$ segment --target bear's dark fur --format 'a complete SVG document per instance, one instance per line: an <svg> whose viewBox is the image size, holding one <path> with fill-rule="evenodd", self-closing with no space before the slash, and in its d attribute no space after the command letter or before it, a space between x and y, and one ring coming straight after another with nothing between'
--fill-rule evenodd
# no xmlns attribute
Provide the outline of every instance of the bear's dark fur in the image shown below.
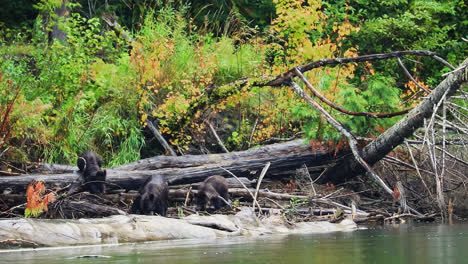
<svg viewBox="0 0 468 264"><path fill-rule="evenodd" d="M83 177L85 189L92 193L104 193L105 191L106 170L101 170L102 161L99 155L91 151L87 151L82 154L78 159L77 164L80 171Z"/></svg>
<svg viewBox="0 0 468 264"><path fill-rule="evenodd" d="M208 203L210 202L214 207L216 211L227 204L219 197L222 197L225 201L229 201L228 186L227 182L224 177L220 176L211 176L203 181L200 185L198 189L197 200L197 210L205 210Z"/></svg>
<svg viewBox="0 0 468 264"><path fill-rule="evenodd" d="M146 181L140 191L132 206L131 211L132 214L142 214L151 215L155 213L165 217L168 206L168 186L165 182L164 176L159 175L151 175Z"/></svg>

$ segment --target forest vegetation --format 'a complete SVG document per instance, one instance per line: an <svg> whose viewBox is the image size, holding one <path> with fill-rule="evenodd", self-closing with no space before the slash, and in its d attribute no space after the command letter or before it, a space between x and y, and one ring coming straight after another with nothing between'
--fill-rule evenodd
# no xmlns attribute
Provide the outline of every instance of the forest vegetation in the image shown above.
<svg viewBox="0 0 468 264"><path fill-rule="evenodd" d="M306 138L318 149L328 148L338 152L348 147L346 138L290 88L266 86L265 82L296 67L320 60L399 51L422 50L433 52L456 67L468 57L468 6L465 0L424 1L420 0L330 0L180 1L19 0L2 2L0 9L0 171L6 175L24 172L23 163L36 162L74 165L79 155L90 149L103 157L104 167L113 168L145 158L169 153L155 138L151 127L155 127L177 155L219 153L226 151L238 151L294 138ZM393 113L416 107L453 69L430 56L409 54L395 59L366 61L318 67L303 74L330 102L352 112ZM464 87L447 105L449 111L443 118L452 125L444 140L457 143L448 147L455 158L451 174L455 179L446 188L465 188L467 181L468 87ZM327 104L322 104L342 125L365 143L381 134L403 117L377 118L344 114ZM431 197L436 191L436 181L429 171L430 180L419 182L420 172L414 165L410 173L405 170L388 173L392 181L401 180L399 175L412 174ZM413 136L415 154L423 170L431 171L437 156L418 155L424 152L424 137ZM409 146L395 149L387 159L387 165L398 163L413 164L414 158ZM442 137L440 119L426 124L426 128L437 127L432 135L434 146ZM114 19L120 27L115 27L104 21L104 16ZM236 87L236 81L249 79L246 85ZM415 81L406 75L400 62L408 69ZM377 166L378 173L388 169L384 163ZM218 100L208 102L200 99L207 95ZM214 138L219 135L222 145Z"/></svg>

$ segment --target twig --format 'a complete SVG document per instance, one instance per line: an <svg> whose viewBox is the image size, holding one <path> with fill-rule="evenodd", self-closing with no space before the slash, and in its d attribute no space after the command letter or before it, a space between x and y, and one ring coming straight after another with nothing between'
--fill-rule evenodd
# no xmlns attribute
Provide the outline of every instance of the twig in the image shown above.
<svg viewBox="0 0 468 264"><path fill-rule="evenodd" d="M192 186L190 186L188 191L187 192L186 198L185 199L184 206L187 206L188 200L189 202L190 193L192 189Z"/></svg>
<svg viewBox="0 0 468 264"><path fill-rule="evenodd" d="M443 173L439 174L437 167L436 151L436 146L431 144L428 139L428 135L429 131L431 132L432 142L435 142L435 133L434 126L436 113L438 109L445 100L448 94L449 90L445 91L440 100L436 105L433 105L433 111L428 127L425 134L425 139L427 139L429 151L429 155L431 159L434 171L436 175L436 186L437 200L439 207L441 211L442 218L445 219L446 213L446 207L444 199L443 190Z"/></svg>
<svg viewBox="0 0 468 264"><path fill-rule="evenodd" d="M313 193L313 196L317 196L316 190L315 190L314 186L314 182L311 177L310 172L309 174L308 168L306 164L303 164L303 168L310 181L311 189Z"/></svg>
<svg viewBox="0 0 468 264"><path fill-rule="evenodd" d="M409 72L401 60L400 57L397 57L397 60L400 66L403 70L406 76L422 90L429 94L431 91L427 89L418 83Z"/></svg>
<svg viewBox="0 0 468 264"><path fill-rule="evenodd" d="M458 162L459 162L467 166L468 166L468 162L464 161L465 160L460 159L448 152L446 154L450 157ZM442 151L444 151L441 148L437 147L436 148L437 150ZM420 138L421 138L420 136L416 135L415 136L415 137Z"/></svg>
<svg viewBox="0 0 468 264"><path fill-rule="evenodd" d="M384 160L395 164L399 164L407 167L412 169L416 169L416 167L401 160L390 156L386 156L382 159ZM427 174L436 175L431 171L426 170L422 169L418 169L422 172L429 173Z"/></svg>
<svg viewBox="0 0 468 264"><path fill-rule="evenodd" d="M281 210L284 210L284 207L279 204L279 203L272 199L267 197L265 197L263 198L273 203L278 206Z"/></svg>
<svg viewBox="0 0 468 264"><path fill-rule="evenodd" d="M243 182L234 174L228 170L220 166L218 167L222 169L225 171L235 178L243 187L244 189L248 191L248 192L252 198L253 199L255 199L253 194L252 193L249 188L247 188ZM259 202L256 202L257 206L261 212L261 206L257 203Z"/></svg>
<svg viewBox="0 0 468 264"><path fill-rule="evenodd" d="M256 129L257 123L258 125L258 119L259 121L258 117L257 117L254 123L254 125L252 129L252 132L251 132L248 144L248 148L250 148L253 136Z"/></svg>
<svg viewBox="0 0 468 264"><path fill-rule="evenodd" d="M24 204L20 204L10 208L8 210L1 212L0 211L0 215L6 214L10 214L14 210L21 207L26 206L27 203L22 203Z"/></svg>
<svg viewBox="0 0 468 264"><path fill-rule="evenodd" d="M260 186L263 179L265 175L271 164L272 163L268 162L267 163L262 170L258 180L254 197L254 200L252 205L253 209L255 208L255 204L257 203L257 197Z"/></svg>
<svg viewBox="0 0 468 264"><path fill-rule="evenodd" d="M443 74L442 77L444 77L448 75L464 69L468 66L465 65L463 66L461 66L455 69L455 67L454 69L452 65L452 70L454 71L448 72Z"/></svg>
<svg viewBox="0 0 468 264"><path fill-rule="evenodd" d="M227 149L218 135L212 124L209 121L205 120L205 122L209 127L211 132L215 138L218 144L225 153L229 153L228 149Z"/></svg>
<svg viewBox="0 0 468 264"><path fill-rule="evenodd" d="M411 158L417 173L423 184L426 189L431 197L432 197L432 194L430 190L422 177L421 173L420 172L419 168L414 157L410 147L407 141L405 141L405 143L406 145Z"/></svg>
<svg viewBox="0 0 468 264"><path fill-rule="evenodd" d="M405 217L412 217L418 219L429 219L434 218L436 214L426 215L416 215L409 213L403 213L405 214L400 214L388 217L387 216L384 220L386 221L400 218Z"/></svg>
<svg viewBox="0 0 468 264"><path fill-rule="evenodd" d="M10 147L5 148L0 154L0 158L1 157L5 154L3 153L6 153L6 150L7 152ZM1 147L1 143L0 145Z"/></svg>
<svg viewBox="0 0 468 264"><path fill-rule="evenodd" d="M326 199L333 195L334 194L338 193L344 189L345 188L341 188L337 190L329 194L328 194L323 197L322 198L322 199Z"/></svg>
<svg viewBox="0 0 468 264"><path fill-rule="evenodd" d="M286 138L282 138L274 137L268 139L261 142L261 144L266 144L278 142L288 141L293 140L302 135L306 133L302 131L300 131L290 137Z"/></svg>

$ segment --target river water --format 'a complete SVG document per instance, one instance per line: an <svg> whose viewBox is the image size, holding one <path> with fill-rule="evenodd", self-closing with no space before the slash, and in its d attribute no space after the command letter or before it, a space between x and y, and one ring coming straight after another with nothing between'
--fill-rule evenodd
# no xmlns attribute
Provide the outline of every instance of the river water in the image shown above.
<svg viewBox="0 0 468 264"><path fill-rule="evenodd" d="M440 225L405 224L400 225L370 228L349 232L340 232L324 234L292 235L279 235L265 236L258 238L226 238L208 241L191 240L163 241L147 243L138 243L119 245L110 245L12 251L0 251L0 263L19 263L23 264L30 263L50 264L61 263L162 263L181 264L202 263L206 264L213 263L278 263L413 263L468 263L468 224Z"/></svg>

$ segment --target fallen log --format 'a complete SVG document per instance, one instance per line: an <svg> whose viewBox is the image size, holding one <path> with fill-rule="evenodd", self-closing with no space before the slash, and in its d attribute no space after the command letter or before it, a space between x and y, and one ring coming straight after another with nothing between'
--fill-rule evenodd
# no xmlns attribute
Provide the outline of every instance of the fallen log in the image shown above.
<svg viewBox="0 0 468 264"><path fill-rule="evenodd" d="M148 164L158 164L153 160L172 160L174 164L193 164L198 166L188 167L177 167L148 170L137 170L129 171L121 169L108 169L106 182L108 190L116 189L137 190L149 175L164 175L169 185L193 183L199 182L212 175L223 175L229 179L230 175L225 169L240 177L256 177L267 162L271 162L266 178L280 178L295 175L296 169L304 165L308 166L310 174L315 175L321 172L324 166L333 162L333 155L326 151L313 151L309 145L303 145L304 140L278 144L246 151L220 154L193 156L160 157L142 162ZM44 181L49 188L62 188L79 178L79 173L51 174L33 174L29 175L0 177L0 192L7 188L11 189L13 193L24 192L28 184L33 180Z"/></svg>
<svg viewBox="0 0 468 264"><path fill-rule="evenodd" d="M221 166L231 163L233 161L239 161L253 159L265 159L267 163L269 158L273 160L275 157L293 154L293 153L305 155L320 156L328 156L332 157L330 153L326 151L312 151L311 147L303 139L299 139L279 144L273 144L255 148L244 151L217 154L197 155L186 155L182 157L160 156L144 159L114 168L118 170L151 170L165 168L183 168L196 167L211 164L217 164Z"/></svg>
<svg viewBox="0 0 468 264"><path fill-rule="evenodd" d="M350 220L345 220L338 224L334 224L326 222L304 222L289 226L280 215L271 216L257 223L253 217L253 213L247 209L234 216L217 215L207 216L192 215L181 219L175 219L156 216L130 215L119 215L98 219L60 220L34 219L16 219L0 220L0 247L5 248L17 245L17 241L22 241L21 245L34 247L53 246L63 246L122 243L174 239L201 239L205 240L235 236L259 236L267 234L288 234L321 233L341 231L350 231L358 229L356 224Z"/></svg>
<svg viewBox="0 0 468 264"><path fill-rule="evenodd" d="M380 160L396 147L404 142L404 139L410 137L416 129L420 128L423 124L424 119L431 116L435 107L440 101L450 97L462 86L462 84L468 82L468 58L457 68L461 70L453 72L436 87L429 96L422 101L418 106L413 109L402 119L362 149L361 154L362 158L371 166ZM366 171L352 155L345 155L336 164L326 171L319 181L319 183L332 182L336 184L344 182L353 178L358 175Z"/></svg>
<svg viewBox="0 0 468 264"><path fill-rule="evenodd" d="M226 153L201 155L167 156L158 156L144 159L117 167L116 170L151 170L167 168L185 168L203 166L201 165L215 164L222 165L233 161L234 160L238 161L256 158L264 158L285 155L292 152L305 154L310 153L320 156L329 154L330 158L333 155L326 151L317 151L313 153L311 147L302 139L296 139L288 142L268 145L250 149L249 150ZM56 164L38 163L32 163L27 167L30 173L50 174L71 173L78 170L77 166Z"/></svg>

